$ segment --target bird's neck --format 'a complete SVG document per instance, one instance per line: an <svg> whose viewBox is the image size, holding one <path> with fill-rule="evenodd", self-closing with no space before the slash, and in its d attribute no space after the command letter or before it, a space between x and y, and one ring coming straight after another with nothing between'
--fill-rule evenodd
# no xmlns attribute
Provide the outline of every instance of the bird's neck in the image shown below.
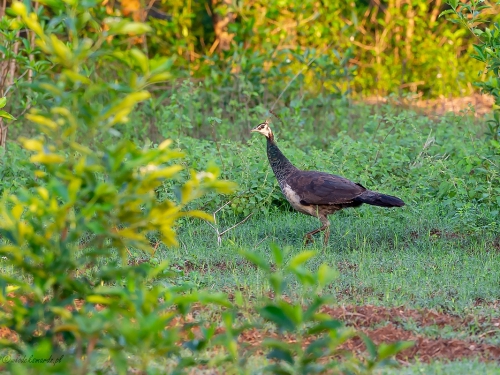
<svg viewBox="0 0 500 375"><path fill-rule="evenodd" d="M274 139L267 138L267 153L269 162L274 173L281 186L283 184L285 179L289 174L297 169L284 155L278 147Z"/></svg>

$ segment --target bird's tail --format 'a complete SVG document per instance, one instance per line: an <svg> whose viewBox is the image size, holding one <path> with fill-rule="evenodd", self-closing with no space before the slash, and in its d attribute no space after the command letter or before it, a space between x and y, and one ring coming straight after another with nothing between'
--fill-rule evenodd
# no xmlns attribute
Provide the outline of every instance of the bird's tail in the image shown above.
<svg viewBox="0 0 500 375"><path fill-rule="evenodd" d="M367 190L355 199L355 201L372 205L383 207L401 207L405 205L404 201L396 197L368 190Z"/></svg>

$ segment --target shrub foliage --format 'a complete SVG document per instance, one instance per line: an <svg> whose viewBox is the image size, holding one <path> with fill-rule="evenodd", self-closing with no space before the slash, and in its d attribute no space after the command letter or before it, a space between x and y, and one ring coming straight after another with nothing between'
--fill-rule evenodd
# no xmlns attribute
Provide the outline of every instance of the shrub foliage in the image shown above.
<svg viewBox="0 0 500 375"><path fill-rule="evenodd" d="M324 264L314 273L304 266L314 252L300 253L285 263L284 253L277 247L272 248L277 269L252 253L242 254L264 271L274 292L273 298L263 300L254 308L261 321L246 321L236 317L243 305L241 293L231 302L226 294L197 290L171 272L167 263L131 265L127 263L127 252L132 248L152 252L147 235L158 231L167 245L176 245L175 228L181 217L213 219L201 210L188 210L188 204L208 193L232 193L236 187L233 183L219 179L219 169L212 167L200 172L191 171L180 180L182 154L167 140L156 146L140 148L119 131L137 104L149 98L148 86L169 78L169 62L154 65L139 49L118 50L105 41L112 36L118 40L122 34L140 35L149 30L148 25L114 18L97 39L86 38L87 28L95 26L87 3L69 2L57 35L21 2L14 2L10 11L18 17L13 27L26 27L34 33L40 53L53 64L53 80L43 75L34 77L31 89L38 92L41 105L32 108L26 118L36 130L35 136L22 138L20 142L30 156L30 184L13 186L4 192L0 205L0 251L12 271L0 275L0 324L11 331L11 337L0 340L5 367L12 373L124 373L137 369L145 373L182 373L192 366L226 367L233 372L245 372L246 361L251 353L238 343L238 334L267 320L279 332L288 331L300 337L296 345L287 346L283 339L265 341L262 345L271 364L263 366L264 371L286 373L316 373L331 369L339 373L369 373L378 367L393 364L389 359L410 344L400 343L376 346L365 337L369 355L364 359L354 358L338 359L339 345L356 333L319 313L319 308L329 300L319 296L322 287L331 282L335 273ZM286 276L294 276L304 288L304 295L319 294L304 305L287 301L282 294ZM92 70L106 62L123 65L124 82ZM211 309L217 321L193 320L190 310L193 304ZM158 202L155 190L169 184L172 195ZM304 348L302 338L308 333L318 339ZM90 234L91 242L81 246L83 237Z"/></svg>

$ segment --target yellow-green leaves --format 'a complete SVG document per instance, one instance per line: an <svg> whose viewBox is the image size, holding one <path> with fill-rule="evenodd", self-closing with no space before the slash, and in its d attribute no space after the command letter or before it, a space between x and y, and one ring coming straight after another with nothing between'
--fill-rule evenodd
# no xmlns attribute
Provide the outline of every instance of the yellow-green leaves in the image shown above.
<svg viewBox="0 0 500 375"><path fill-rule="evenodd" d="M203 211L199 210L190 210L192 211L183 212L182 214L185 216L193 217L201 219L212 222L214 219L211 215Z"/></svg>
<svg viewBox="0 0 500 375"><path fill-rule="evenodd" d="M35 114L33 112L25 116L28 120L37 124L38 124L43 131L46 132L50 133L58 128L58 126L56 122L46 116Z"/></svg>
<svg viewBox="0 0 500 375"><path fill-rule="evenodd" d="M10 120L15 120L15 118L9 113L5 111L1 110L0 111L0 117L3 118ZM7 101L8 100L4 97L0 98L0 109L4 107L6 105Z"/></svg>
<svg viewBox="0 0 500 375"><path fill-rule="evenodd" d="M147 91L143 90L143 91L136 92L126 95L121 101L117 103L102 115L102 119L109 119L108 126L119 122L125 119L127 115L131 112L136 104L140 102L150 98L151 94Z"/></svg>
<svg viewBox="0 0 500 375"><path fill-rule="evenodd" d="M43 30L41 26L35 13L31 13L28 15L26 6L22 2L14 1L11 6L11 10L17 15L21 17L22 21L26 24L27 27L36 33L38 37L42 38L44 35Z"/></svg>
<svg viewBox="0 0 500 375"><path fill-rule="evenodd" d="M3 118L10 120L16 120L16 118L7 112L2 110L0 110L0 117Z"/></svg>
<svg viewBox="0 0 500 375"><path fill-rule="evenodd" d="M21 143L24 148L30 151L35 151L42 152L43 150L43 143L41 140L37 139L28 139L24 137L20 137L22 138L19 138L19 142Z"/></svg>
<svg viewBox="0 0 500 375"><path fill-rule="evenodd" d="M147 83L150 84L167 81L172 78L172 74L169 72L162 72L164 73L160 73L149 76L147 80Z"/></svg>
<svg viewBox="0 0 500 375"><path fill-rule="evenodd" d="M63 74L71 81L75 83L79 83L78 82L88 85L89 84L91 84L91 80L87 77L81 74L75 72L71 70L65 69L64 71L63 69Z"/></svg>
<svg viewBox="0 0 500 375"><path fill-rule="evenodd" d="M173 142L171 139L167 139L163 141L158 145L158 149L160 150L163 150L169 147Z"/></svg>
<svg viewBox="0 0 500 375"><path fill-rule="evenodd" d="M295 256L290 262L289 265L290 268L296 268L302 265L317 254L317 252L316 251L308 250L309 251L304 251Z"/></svg>
<svg viewBox="0 0 500 375"><path fill-rule="evenodd" d="M152 30L150 26L144 23L138 22L131 22L126 20L114 18L108 18L104 20L105 24L109 27L108 34L113 35L127 34L130 35L139 35L144 34Z"/></svg>
<svg viewBox="0 0 500 375"><path fill-rule="evenodd" d="M27 9L25 5L22 2L18 1L13 1L11 7L11 9L14 13L15 14L22 17L26 17L27 15Z"/></svg>
<svg viewBox="0 0 500 375"><path fill-rule="evenodd" d="M164 57L150 60L149 64L150 68L150 73L147 79L148 84L151 84L164 81L171 79L172 75L170 71L174 61L175 61L175 57L169 58Z"/></svg>
<svg viewBox="0 0 500 375"><path fill-rule="evenodd" d="M339 272L336 270L330 267L326 264L321 264L318 270L318 283L320 288L324 288L339 276Z"/></svg>
<svg viewBox="0 0 500 375"><path fill-rule="evenodd" d="M59 40L55 34L51 34L50 39L53 50L55 54L59 59L59 63L66 66L72 66L72 63L73 55L70 49L60 40Z"/></svg>
<svg viewBox="0 0 500 375"><path fill-rule="evenodd" d="M62 156L55 154L48 154L40 153L30 157L30 161L34 163L47 164L52 164L61 163L65 160Z"/></svg>
<svg viewBox="0 0 500 375"><path fill-rule="evenodd" d="M137 35L149 30L148 25L122 20L108 23L109 29L99 36L89 29L96 28L90 18L99 16L90 2L41 0L55 6L51 13L60 18L55 27L47 27L19 1L12 6L19 19L19 25L35 32L40 51L33 63L50 63L51 74L35 74L32 78L34 89L42 94L43 101L29 101L35 108L25 116L35 137L18 139L33 163L27 171L33 173L0 198L0 253L15 271L0 274L0 302L6 305L10 298L16 302L9 306L9 314L0 314L0 323L17 332L20 352L48 359L52 351L62 353L78 351L78 345L90 342L95 351L108 353L124 372L133 364L122 348L117 349L113 337L124 338L128 351L135 343L137 358L144 359L152 354L164 357L179 350L174 334L181 329L167 326L177 312L169 308L188 309L193 302L214 303L231 308L231 303L217 295L186 295L158 281L170 274L170 269L156 258L136 266L127 262L128 254L143 252L154 253L159 244L150 244L150 235L160 232L163 245L174 246L178 244L175 228L189 218L213 220L212 216L200 210L190 209L189 203L205 194L218 191L231 192L235 184L220 181L218 169L182 173L187 163L179 160L185 154L172 148L172 140L162 141L157 148L136 143L127 137L115 137L121 129L110 129L115 123L124 123L137 104L150 98L150 93L144 89L151 83L169 79L168 64L151 66L147 54L139 49L133 49L117 54L113 52L125 45L118 37L111 43L100 43L113 34ZM59 367L60 372L82 371L80 355ZM161 201L157 198L159 187L174 191ZM117 251L122 257L122 267L114 266ZM93 304L105 305L106 311L93 310ZM236 340L231 343L231 353L237 354ZM60 335L61 340L52 340L54 333L71 333ZM84 38L89 35L96 38L96 43ZM121 59L117 68L109 62ZM0 109L8 100L0 97ZM6 296L6 291L15 292L15 297ZM108 75L99 70L105 65ZM183 191L181 200L176 189ZM20 303L25 295L29 302ZM107 136L114 130L113 139ZM27 42L25 49L33 47ZM0 111L0 116L9 117Z"/></svg>
<svg viewBox="0 0 500 375"><path fill-rule="evenodd" d="M136 48L132 48L129 52L130 56L134 59L135 63L140 67L141 71L145 74L149 71L149 62L148 58L143 52Z"/></svg>
<svg viewBox="0 0 500 375"><path fill-rule="evenodd" d="M144 168L146 176L145 181L160 179L167 179L171 178L177 174L177 173L183 169L183 167L179 165L173 165L171 166L162 168L158 168L153 166L150 166L148 172L148 165Z"/></svg>

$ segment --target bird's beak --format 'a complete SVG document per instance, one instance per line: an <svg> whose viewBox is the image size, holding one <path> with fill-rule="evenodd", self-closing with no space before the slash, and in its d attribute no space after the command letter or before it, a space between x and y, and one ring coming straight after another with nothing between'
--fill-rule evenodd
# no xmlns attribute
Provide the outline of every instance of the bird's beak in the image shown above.
<svg viewBox="0 0 500 375"><path fill-rule="evenodd" d="M255 128L250 131L252 132L258 132L257 128Z"/></svg>

